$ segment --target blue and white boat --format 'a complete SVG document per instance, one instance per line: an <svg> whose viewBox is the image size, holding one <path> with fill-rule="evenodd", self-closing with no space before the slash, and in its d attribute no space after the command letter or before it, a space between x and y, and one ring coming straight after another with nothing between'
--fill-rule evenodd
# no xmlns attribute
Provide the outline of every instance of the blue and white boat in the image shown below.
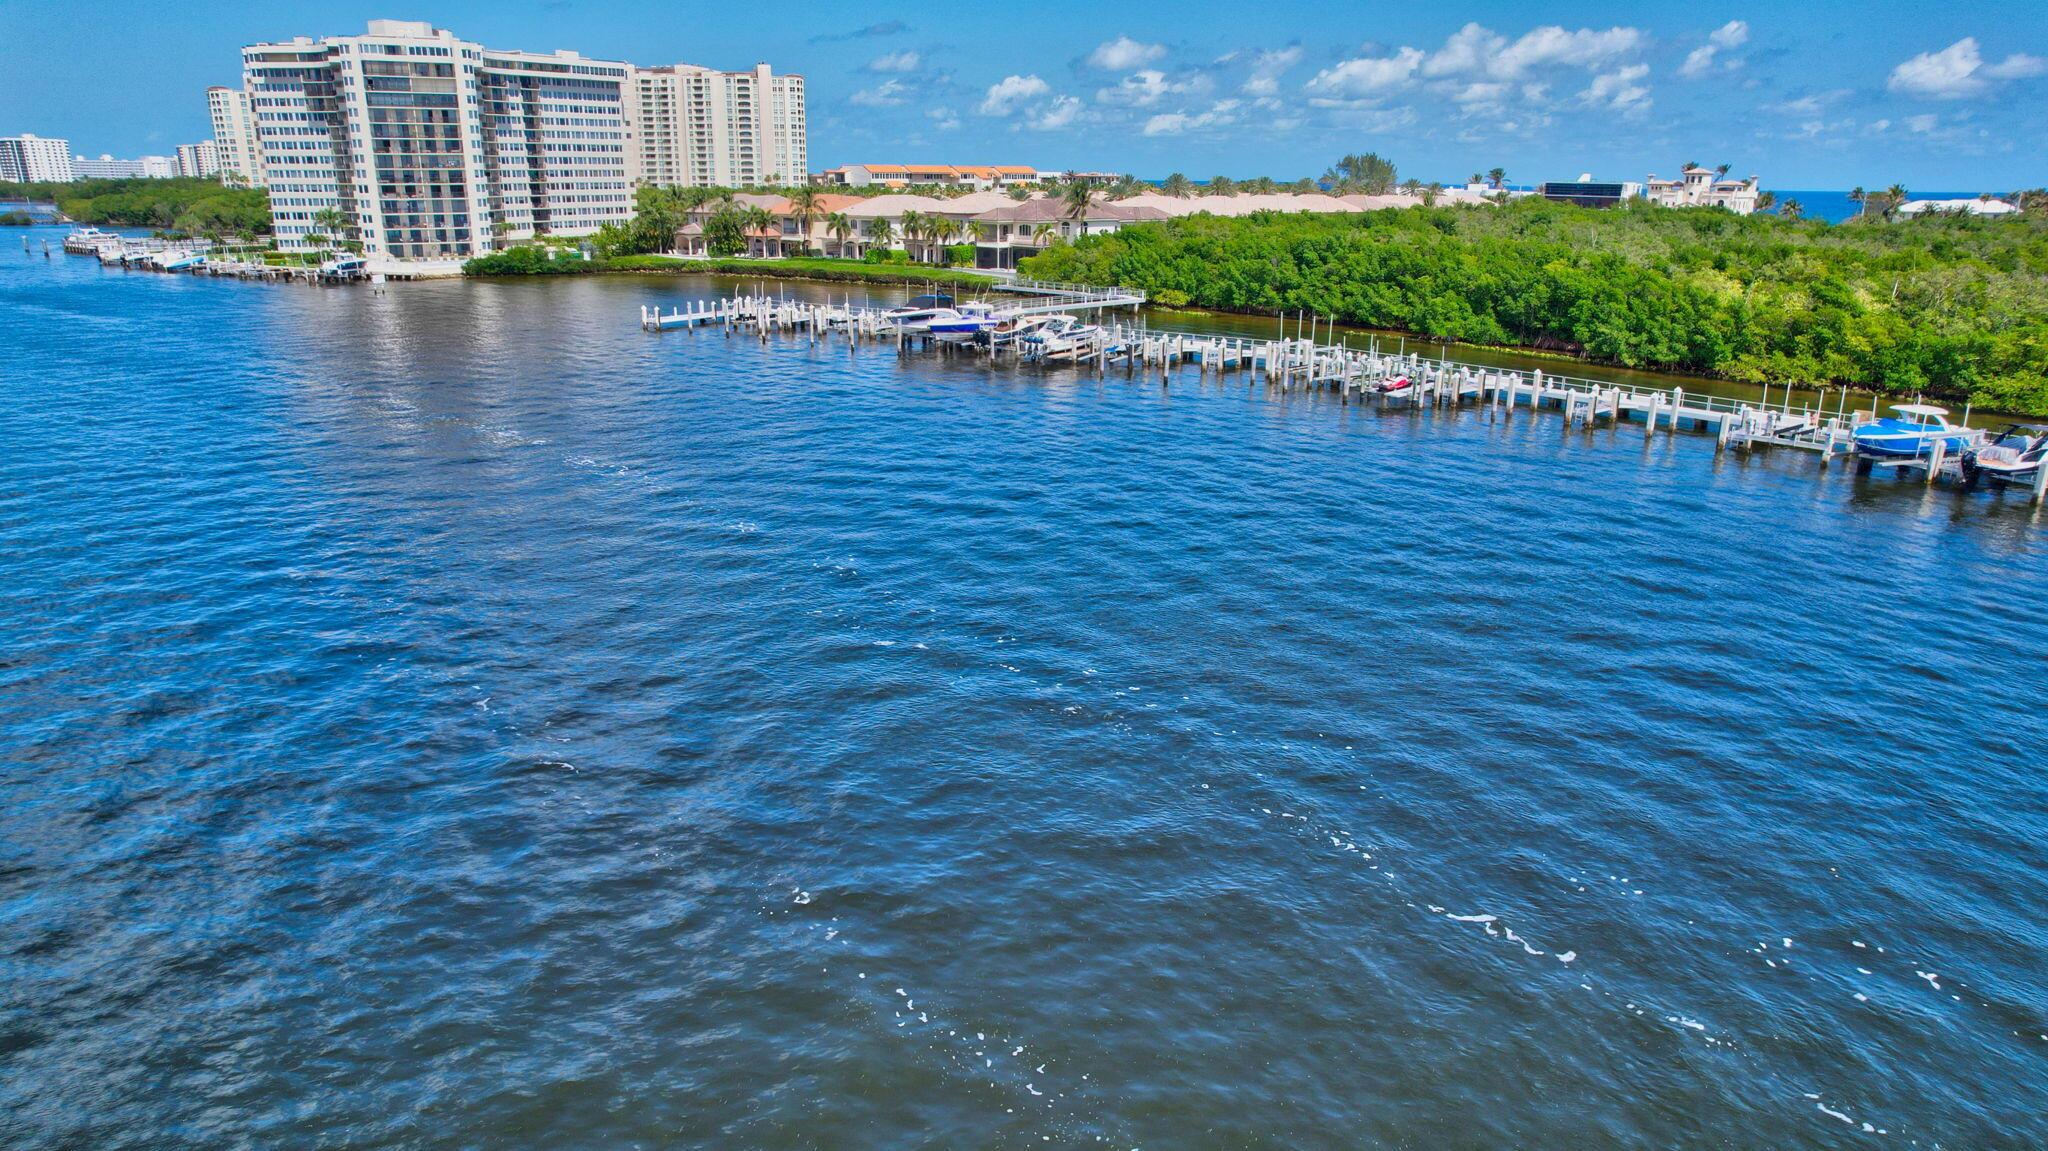
<svg viewBox="0 0 2048 1151"><path fill-rule="evenodd" d="M929 321L927 330L936 338L950 343L969 340L996 327L1004 318L993 305L981 302L971 302L959 306L951 316L936 315Z"/></svg>
<svg viewBox="0 0 2048 1151"><path fill-rule="evenodd" d="M1947 409L1925 404L1892 405L1895 416L1888 416L1855 427L1851 432L1858 455L1879 459L1915 459L1930 456L1935 444L1943 442L1945 453L1959 452L1976 437L1968 428L1959 428L1947 423Z"/></svg>
<svg viewBox="0 0 2048 1151"><path fill-rule="evenodd" d="M885 312L882 318L891 330L903 333L927 333L933 321L954 318L957 314L952 307L953 298L950 294L936 293L914 297L905 304Z"/></svg>
<svg viewBox="0 0 2048 1151"><path fill-rule="evenodd" d="M193 271L204 267L207 262L207 255L199 252L172 251L161 254L157 259L157 267L163 271L170 272Z"/></svg>

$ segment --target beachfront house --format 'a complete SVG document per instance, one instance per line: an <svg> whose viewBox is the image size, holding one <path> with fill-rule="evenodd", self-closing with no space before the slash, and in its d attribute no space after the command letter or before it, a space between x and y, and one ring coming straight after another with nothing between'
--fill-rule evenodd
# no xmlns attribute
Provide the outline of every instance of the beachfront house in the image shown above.
<svg viewBox="0 0 2048 1151"><path fill-rule="evenodd" d="M1744 216L1756 212L1759 193L1759 178L1753 175L1742 181L1724 179L1717 170L1693 165L1687 167L1678 180L1660 179L1652 173L1644 185L1645 194L1651 202L1670 207L1721 207Z"/></svg>

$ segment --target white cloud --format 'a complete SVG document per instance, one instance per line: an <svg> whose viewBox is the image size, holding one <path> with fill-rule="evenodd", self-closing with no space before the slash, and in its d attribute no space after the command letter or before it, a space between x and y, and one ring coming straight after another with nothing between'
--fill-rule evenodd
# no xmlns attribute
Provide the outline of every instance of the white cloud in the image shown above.
<svg viewBox="0 0 2048 1151"><path fill-rule="evenodd" d="M1253 59L1250 75L1242 87L1245 93L1256 96L1273 96L1279 92L1279 78L1301 60L1302 50L1297 44L1280 49L1260 52Z"/></svg>
<svg viewBox="0 0 2048 1151"><path fill-rule="evenodd" d="M1568 30L1556 25L1537 27L1513 41L1477 23L1469 23L1446 40L1442 48L1430 55L1420 72L1427 77L1486 76L1498 79L1515 79L1538 69L1563 66L1595 68L1639 51L1648 39L1640 30L1628 27Z"/></svg>
<svg viewBox="0 0 2048 1151"><path fill-rule="evenodd" d="M1982 75L1999 80L2022 79L2038 76L2048 71L2048 59L2021 54L2012 54L1999 64L1987 65L1982 69Z"/></svg>
<svg viewBox="0 0 2048 1151"><path fill-rule="evenodd" d="M1990 82L2028 78L2048 72L2048 59L2015 53L1994 64L1985 64L1975 37L1966 37L1938 52L1924 52L1897 65L1888 77L1887 86L1893 92L1943 99L1954 99L1978 94L1990 87Z"/></svg>
<svg viewBox="0 0 2048 1151"><path fill-rule="evenodd" d="M852 104L873 107L881 107L901 105L908 100L908 88L901 80L889 79L874 88L855 92L849 99Z"/></svg>
<svg viewBox="0 0 2048 1151"><path fill-rule="evenodd" d="M1401 85L1413 77L1425 58L1420 50L1404 46L1394 56L1353 58L1318 72L1306 85L1309 90L1341 97L1361 97L1377 95Z"/></svg>
<svg viewBox="0 0 2048 1151"><path fill-rule="evenodd" d="M1142 131L1145 136L1177 135L1205 128L1222 126L1234 122L1239 102L1235 100L1217 101L1209 110L1198 114L1172 113L1154 115L1147 122Z"/></svg>
<svg viewBox="0 0 2048 1151"><path fill-rule="evenodd" d="M1121 71L1133 69L1161 58L1167 52L1163 45L1138 42L1126 35L1119 35L1116 39L1100 44L1088 58L1090 65L1104 70Z"/></svg>
<svg viewBox="0 0 2048 1151"><path fill-rule="evenodd" d="M1937 127L1939 120L1936 114L1929 113L1911 116L1904 121L1905 125L1910 131L1920 134L1929 134Z"/></svg>
<svg viewBox="0 0 2048 1151"><path fill-rule="evenodd" d="M912 72L917 70L921 63L921 54L912 49L880 56L870 61L867 67L872 72Z"/></svg>
<svg viewBox="0 0 2048 1151"><path fill-rule="evenodd" d="M1789 116L1806 117L1821 115L1828 106L1852 95L1852 90L1845 88L1810 94L1766 107Z"/></svg>
<svg viewBox="0 0 2048 1151"><path fill-rule="evenodd" d="M1749 35L1748 25L1744 21L1732 20L1709 35L1708 42L1692 50L1687 56L1678 71L1680 76L1691 79L1704 77L1713 71L1719 54L1725 51L1732 51L1747 42ZM1720 61L1722 69L1731 71L1742 67L1742 60L1732 58Z"/></svg>
<svg viewBox="0 0 2048 1151"><path fill-rule="evenodd" d="M949 107L935 107L927 111L928 118L934 121L934 127L940 130L952 130L961 127L961 122L955 110Z"/></svg>
<svg viewBox="0 0 2048 1151"><path fill-rule="evenodd" d="M1078 117L1084 106L1081 100L1067 95L1054 96L1052 101L1032 115L1027 122L1029 127L1038 131L1051 131L1066 127Z"/></svg>
<svg viewBox="0 0 2048 1151"><path fill-rule="evenodd" d="M984 115L997 116L1009 115L1021 105L1050 93L1050 86L1037 75L1020 76L1012 74L988 88L978 110Z"/></svg>
<svg viewBox="0 0 2048 1151"><path fill-rule="evenodd" d="M1649 65L1637 64L1623 67L1615 71L1596 75L1581 97L1585 103L1628 113L1634 113L1647 110L1651 102L1649 89L1640 83L1649 74Z"/></svg>
<svg viewBox="0 0 2048 1151"><path fill-rule="evenodd" d="M1148 107L1155 104L1167 93L1169 87L1164 73L1157 70L1145 69L1126 76L1113 88L1104 88L1097 91L1097 99L1105 103L1126 105L1136 107Z"/></svg>

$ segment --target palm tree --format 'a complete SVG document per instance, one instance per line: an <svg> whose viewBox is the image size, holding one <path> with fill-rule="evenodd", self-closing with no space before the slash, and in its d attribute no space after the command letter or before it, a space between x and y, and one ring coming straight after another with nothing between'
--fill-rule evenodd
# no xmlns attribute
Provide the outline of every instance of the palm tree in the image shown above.
<svg viewBox="0 0 2048 1151"><path fill-rule="evenodd" d="M752 206L745 209L743 214L746 230L750 233L768 232L772 236L779 223L779 219L776 214L762 207ZM779 250L779 238L776 242Z"/></svg>
<svg viewBox="0 0 2048 1151"><path fill-rule="evenodd" d="M844 214L835 212L824 216L824 222L827 233L835 242L835 253L841 258L845 258L847 241L855 232L855 228L851 220Z"/></svg>
<svg viewBox="0 0 2048 1151"><path fill-rule="evenodd" d="M1296 194L1312 194L1322 191L1320 186L1312 177L1301 177L1289 185L1289 189Z"/></svg>
<svg viewBox="0 0 2048 1151"><path fill-rule="evenodd" d="M1725 177L1731 169L1731 165L1725 162L1717 165L1715 170L1717 177Z"/></svg>
<svg viewBox="0 0 2048 1151"><path fill-rule="evenodd" d="M1504 168L1496 166L1488 171L1487 178L1493 188L1499 189L1503 186L1507 174Z"/></svg>
<svg viewBox="0 0 2048 1151"><path fill-rule="evenodd" d="M1273 178L1266 176L1260 176L1246 182L1244 186L1244 190L1251 193L1261 195L1274 193L1277 189L1277 183Z"/></svg>
<svg viewBox="0 0 2048 1151"><path fill-rule="evenodd" d="M1759 212L1770 212L1776 203L1775 193L1768 191L1761 191L1756 199L1755 210Z"/></svg>
<svg viewBox="0 0 2048 1151"><path fill-rule="evenodd" d="M868 239L871 245L885 249L891 246L895 238L895 231L890 221L885 217L877 217L871 221L868 231Z"/></svg>
<svg viewBox="0 0 2048 1151"><path fill-rule="evenodd" d="M1859 185L1852 189L1848 194L1848 199L1858 205L1857 217L1862 216L1867 208L1868 195L1863 187Z"/></svg>
<svg viewBox="0 0 2048 1151"><path fill-rule="evenodd" d="M343 238L342 233L347 226L347 216L339 208L331 206L313 212L312 221L325 234L320 237L322 244L331 239L338 241ZM315 237L308 235L307 241L311 243Z"/></svg>
<svg viewBox="0 0 2048 1151"><path fill-rule="evenodd" d="M1908 198L1908 193L1902 184L1896 183L1887 188L1883 195L1884 204L1881 210L1881 215L1887 220L1891 219Z"/></svg>
<svg viewBox="0 0 2048 1151"><path fill-rule="evenodd" d="M1063 189L1060 196L1064 217L1075 222L1077 234L1085 234L1086 221L1093 205L1093 191L1085 181L1071 179Z"/></svg>
<svg viewBox="0 0 2048 1151"><path fill-rule="evenodd" d="M814 187L804 186L793 189L786 194L790 207L789 215L797 223L800 246L804 249L804 254L808 254L811 224L820 214L818 203L819 194Z"/></svg>
<svg viewBox="0 0 2048 1151"><path fill-rule="evenodd" d="M1132 174L1124 174L1117 179L1107 192L1108 199L1125 199L1140 194L1147 187Z"/></svg>
<svg viewBox="0 0 2048 1151"><path fill-rule="evenodd" d="M1227 196L1236 194L1238 189L1235 181L1228 177L1219 175L1211 178L1203 188L1202 194L1206 196Z"/></svg>
<svg viewBox="0 0 2048 1151"><path fill-rule="evenodd" d="M1038 224L1032 229L1031 236L1035 243L1041 247L1048 246L1059 236L1059 228L1051 222L1043 222Z"/></svg>
<svg viewBox="0 0 2048 1151"><path fill-rule="evenodd" d="M1802 217L1804 207L1798 199L1788 199L1778 206L1778 214L1783 218L1796 220Z"/></svg>
<svg viewBox="0 0 2048 1151"><path fill-rule="evenodd" d="M1434 206L1444 189L1442 183L1433 181L1422 189L1422 199L1425 206Z"/></svg>
<svg viewBox="0 0 2048 1151"><path fill-rule="evenodd" d="M905 211L900 217L898 226L905 245L905 250L916 258L912 246L922 241L926 233L927 226L924 214L916 211Z"/></svg>
<svg viewBox="0 0 2048 1151"><path fill-rule="evenodd" d="M1189 178L1180 172L1174 172L1168 176L1162 185L1162 191L1167 195L1178 198L1186 198L1192 194L1193 185Z"/></svg>

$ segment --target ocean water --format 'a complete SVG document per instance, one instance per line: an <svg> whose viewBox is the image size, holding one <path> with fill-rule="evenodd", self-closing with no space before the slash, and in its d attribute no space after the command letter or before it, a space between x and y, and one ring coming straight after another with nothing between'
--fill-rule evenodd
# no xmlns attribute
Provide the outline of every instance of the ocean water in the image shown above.
<svg viewBox="0 0 2048 1151"><path fill-rule="evenodd" d="M1783 190L1774 192L1780 202L1790 199L1800 201L1804 218L1825 220L1832 223L1840 223L1856 216L1862 206L1850 198L1848 189L1838 190ZM1911 189L1908 196L1913 199L1947 200L1976 199L1980 193L1976 191L1948 192ZM2006 191L1991 193L2000 196L2007 195Z"/></svg>
<svg viewBox="0 0 2048 1151"><path fill-rule="evenodd" d="M24 257L10 232L0 252L0 1147L981 1148L2020 1147L2048 1143L2047 524L2018 499L1817 470L1807 457L1715 455L1708 438L1564 430L1554 416L1397 413L1184 375L1171 384L777 341L638 331L637 308L718 287L665 278L300 289L103 270L87 259Z"/></svg>

